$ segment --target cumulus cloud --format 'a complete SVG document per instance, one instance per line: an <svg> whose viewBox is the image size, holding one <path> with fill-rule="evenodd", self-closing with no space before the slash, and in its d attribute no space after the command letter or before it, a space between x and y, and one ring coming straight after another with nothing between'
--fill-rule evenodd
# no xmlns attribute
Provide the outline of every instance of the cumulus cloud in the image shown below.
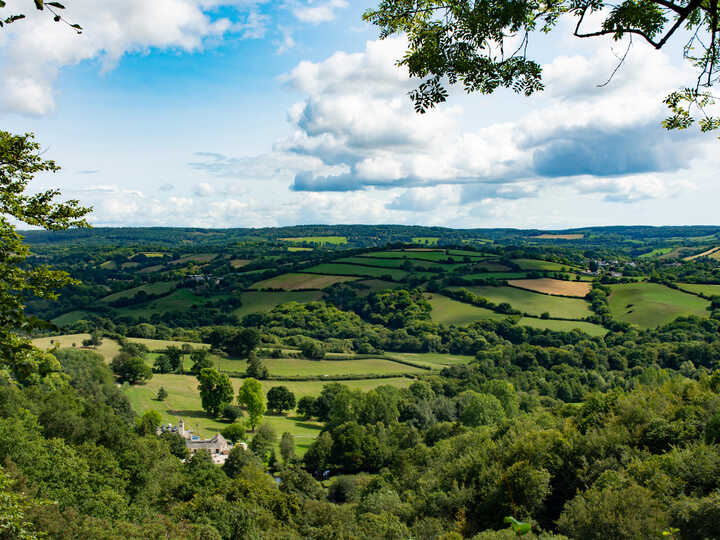
<svg viewBox="0 0 720 540"><path fill-rule="evenodd" d="M501 199L512 200L535 197L550 184L568 185L568 179L586 176L606 177L671 172L687 166L687 146L697 142L693 133L666 133L658 124L664 112L661 99L665 92L687 79L689 70L669 64L666 54L637 46L627 66L616 75L611 85L599 89L597 84L611 72L618 59L602 44L583 55L558 57L544 67L549 91L533 99L533 109L524 116L508 114L508 121L468 129L462 105L469 99L484 99L478 95L453 100L456 105L443 105L425 115L417 115L405 94L417 84L396 64L407 44L402 37L368 42L363 52L352 54L339 52L320 62L302 62L281 80L308 97L291 108L287 116L293 127L292 133L276 145L278 151L315 158L325 165L342 169L336 173L319 172L319 167L297 171L290 188L295 191L331 192L461 185L461 202ZM639 200L643 197L664 196L670 191L647 189L619 187L616 195L606 194L606 199ZM387 205L394 208L424 206L409 193ZM666 182L666 176L659 175L656 182ZM578 182L580 193L589 192Z"/></svg>
<svg viewBox="0 0 720 540"><path fill-rule="evenodd" d="M197 197L206 197L214 195L215 191L213 187L208 183L200 183L193 186L193 194Z"/></svg>
<svg viewBox="0 0 720 540"><path fill-rule="evenodd" d="M0 99L5 110L30 114L46 114L54 109L53 84L60 68L89 60L98 60L103 69L111 69L124 54L144 52L154 48L193 51L202 49L207 39L218 38L231 33L246 39L263 37L268 20L258 10L262 1L244 0L113 0L98 2L91 0L74 0L67 16L80 23L86 29L80 36L63 25L54 23L47 13L27 9L28 20L16 23L3 30L6 40L2 58L3 69L0 78ZM234 8L237 17L217 16L217 8Z"/></svg>
<svg viewBox="0 0 720 540"><path fill-rule="evenodd" d="M336 10L347 8L350 4L345 0L325 0L321 1L313 0L309 0L305 2L299 1L288 2L288 6L296 18L300 21L313 24L317 24L334 20L336 16Z"/></svg>

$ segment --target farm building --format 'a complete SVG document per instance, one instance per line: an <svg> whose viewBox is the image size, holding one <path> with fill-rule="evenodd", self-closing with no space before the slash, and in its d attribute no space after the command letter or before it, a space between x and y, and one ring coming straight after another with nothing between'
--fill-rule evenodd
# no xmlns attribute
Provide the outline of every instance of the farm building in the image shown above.
<svg viewBox="0 0 720 540"><path fill-rule="evenodd" d="M232 446L221 434L217 434L210 439L203 439L194 435L191 429L185 429L183 420L179 419L177 426L170 424L161 425L157 430L158 435L168 432L177 433L185 439L186 446L191 454L195 454L199 450L206 450L210 453L214 463L219 464L224 463L232 448ZM239 444L244 446L244 442Z"/></svg>

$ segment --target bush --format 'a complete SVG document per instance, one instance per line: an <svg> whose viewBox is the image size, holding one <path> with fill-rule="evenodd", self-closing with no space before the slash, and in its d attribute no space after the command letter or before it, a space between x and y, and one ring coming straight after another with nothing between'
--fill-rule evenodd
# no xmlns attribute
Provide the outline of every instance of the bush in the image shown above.
<svg viewBox="0 0 720 540"><path fill-rule="evenodd" d="M243 411L239 406L231 405L226 405L223 410L222 416L231 422L235 422L239 418L243 417Z"/></svg>

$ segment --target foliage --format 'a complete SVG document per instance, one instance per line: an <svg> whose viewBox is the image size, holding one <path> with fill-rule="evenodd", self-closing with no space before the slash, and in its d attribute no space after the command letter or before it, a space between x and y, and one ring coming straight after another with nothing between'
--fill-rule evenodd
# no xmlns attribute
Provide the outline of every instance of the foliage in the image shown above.
<svg viewBox="0 0 720 540"><path fill-rule="evenodd" d="M243 421L235 422L231 424L222 430L222 434L224 438L232 442L233 444L238 442L246 440L246 433L247 427Z"/></svg>
<svg viewBox="0 0 720 540"><path fill-rule="evenodd" d="M148 381L152 378L152 370L141 357L131 355L122 351L112 359L111 366L113 371L121 382L127 382L131 384L136 384Z"/></svg>
<svg viewBox="0 0 720 540"><path fill-rule="evenodd" d="M238 390L237 402L247 408L248 414L248 419L251 429L255 430L266 410L266 406L263 397L262 388L259 382L252 378L247 378Z"/></svg>
<svg viewBox="0 0 720 540"><path fill-rule="evenodd" d="M294 409L296 404L295 395L285 386L277 386L270 389L267 394L267 408L270 410L280 414L285 410L290 410Z"/></svg>
<svg viewBox="0 0 720 540"><path fill-rule="evenodd" d="M226 374L222 374L213 368L204 368L197 377L199 383L198 390L199 388L203 408L210 416L217 417L223 410L225 406L231 403L234 396L234 391L229 378Z"/></svg>
<svg viewBox="0 0 720 540"><path fill-rule="evenodd" d="M295 440L293 434L285 431L282 435L279 446L281 456L284 462L287 463L295 458Z"/></svg>

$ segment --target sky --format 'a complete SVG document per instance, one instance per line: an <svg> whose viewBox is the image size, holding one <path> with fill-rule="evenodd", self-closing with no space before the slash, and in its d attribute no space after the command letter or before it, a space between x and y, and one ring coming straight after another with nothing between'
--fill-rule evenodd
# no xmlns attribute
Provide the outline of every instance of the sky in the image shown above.
<svg viewBox="0 0 720 540"><path fill-rule="evenodd" d="M407 95L416 85L396 63L406 49L403 35L379 41L377 29L363 22L361 16L374 2L351 0L66 0L67 18L84 26L80 36L31 8L29 0L13 0L4 11L23 10L30 17L0 30L0 113L5 131L35 133L47 156L63 167L60 173L38 177L33 184L35 191L53 187L95 209L89 220L96 226L258 227L340 223L436 225L461 228L500 227L560 229L584 226L718 224L720 140L697 131L667 132L659 124L667 113L661 99L669 92L694 83L694 71L683 61L680 35L667 50L657 51L635 40L625 64L604 87L627 44L604 39L572 39L569 19L549 35L532 35L528 52L542 64L546 91L528 98L505 90L488 96L452 89L449 101L424 116L416 114Z"/></svg>

